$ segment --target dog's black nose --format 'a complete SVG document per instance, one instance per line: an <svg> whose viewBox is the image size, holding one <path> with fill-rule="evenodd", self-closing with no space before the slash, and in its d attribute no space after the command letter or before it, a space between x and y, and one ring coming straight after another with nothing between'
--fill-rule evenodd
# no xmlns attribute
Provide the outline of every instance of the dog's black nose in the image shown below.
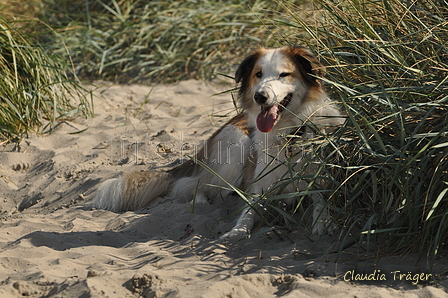
<svg viewBox="0 0 448 298"><path fill-rule="evenodd" d="M258 104L262 104L266 103L267 99L267 94L265 92L261 91L260 92L256 92L254 95L254 99Z"/></svg>

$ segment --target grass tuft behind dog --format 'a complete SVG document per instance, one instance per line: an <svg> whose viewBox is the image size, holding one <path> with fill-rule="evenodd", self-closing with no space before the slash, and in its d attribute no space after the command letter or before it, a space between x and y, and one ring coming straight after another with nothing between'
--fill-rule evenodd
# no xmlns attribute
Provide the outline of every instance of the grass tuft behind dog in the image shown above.
<svg viewBox="0 0 448 298"><path fill-rule="evenodd" d="M46 1L40 17L57 29L69 50L69 55L77 66L77 75L90 80L99 78L120 83L168 83L186 79L203 79L208 80L216 78L218 73L228 75L239 62L240 57L246 56L251 50L251 46L269 43L272 38L267 27L260 26L264 17L275 14L279 7L275 0L213 1L208 0L192 1L154 1L128 0L124 1L102 0L76 3L65 1ZM56 51L64 57L68 57L65 51Z"/></svg>

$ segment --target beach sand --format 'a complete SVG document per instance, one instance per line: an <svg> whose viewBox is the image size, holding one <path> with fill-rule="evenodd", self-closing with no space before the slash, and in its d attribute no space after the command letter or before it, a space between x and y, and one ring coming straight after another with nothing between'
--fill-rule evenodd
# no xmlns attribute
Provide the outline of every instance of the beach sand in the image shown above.
<svg viewBox="0 0 448 298"><path fill-rule="evenodd" d="M0 297L258 297L448 297L448 260L436 259L432 273L437 275L438 285L427 282L430 271L424 258L417 261L416 255L390 256L379 259L362 255L358 263L354 251L337 254L338 233L325 238L310 235L307 230L278 234L268 232L243 241L221 242L218 236L231 228L238 214L233 212L244 205L238 197L215 198L211 204L190 206L186 201L159 198L151 206L134 212L116 213L92 208L91 199L99 183L127 171L166 170L195 152L211 134L235 114L230 93L211 96L229 89L231 85L222 86L192 80L164 86L116 85L97 81L99 88L94 91L95 117L58 123L51 134L43 136L31 135L17 148L10 144L1 148L0 159ZM373 280L362 282L363 276Z"/></svg>

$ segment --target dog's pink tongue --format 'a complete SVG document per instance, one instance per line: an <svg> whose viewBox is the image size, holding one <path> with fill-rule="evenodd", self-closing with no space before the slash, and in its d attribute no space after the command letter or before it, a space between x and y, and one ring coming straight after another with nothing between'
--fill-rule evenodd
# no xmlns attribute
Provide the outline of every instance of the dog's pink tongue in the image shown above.
<svg viewBox="0 0 448 298"><path fill-rule="evenodd" d="M258 129L262 132L267 132L271 131L272 127L273 127L277 117L278 111L278 105L274 105L267 109L263 109L260 113L257 118L257 125Z"/></svg>

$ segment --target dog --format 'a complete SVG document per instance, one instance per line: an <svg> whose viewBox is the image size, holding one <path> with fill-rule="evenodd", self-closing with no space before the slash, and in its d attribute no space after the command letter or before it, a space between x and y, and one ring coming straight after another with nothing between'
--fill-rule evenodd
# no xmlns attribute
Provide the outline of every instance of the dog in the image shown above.
<svg viewBox="0 0 448 298"><path fill-rule="evenodd" d="M309 49L299 46L288 46L275 49L258 48L240 63L235 74L235 82L239 84L238 97L242 111L214 133L194 158L169 171L131 172L119 177L102 182L93 199L94 207L118 212L143 208L150 204L155 198L163 196L194 199L194 203L208 203L219 196L226 197L236 189L243 189L252 194L245 199L248 204L242 212L233 228L219 238L226 240L245 237L249 235L259 212L256 207L260 199L271 193L277 181L285 181L287 169L283 164L310 164L309 159L304 158L304 154L292 154L291 137L314 137L316 129L324 133L343 124L343 118L336 104L329 99L320 78L323 77L323 67ZM329 222L328 209L320 193L312 193L314 205L312 234L323 234ZM307 182L301 181L298 186L293 183L283 189L284 193L292 192L309 187Z"/></svg>

